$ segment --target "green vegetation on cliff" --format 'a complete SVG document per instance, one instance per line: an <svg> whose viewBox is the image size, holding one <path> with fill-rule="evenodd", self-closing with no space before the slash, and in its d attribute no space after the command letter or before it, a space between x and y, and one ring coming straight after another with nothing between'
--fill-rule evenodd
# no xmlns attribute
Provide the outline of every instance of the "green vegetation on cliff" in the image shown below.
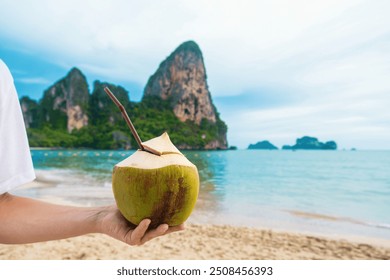
<svg viewBox="0 0 390 280"><path fill-rule="evenodd" d="M124 149L137 148L137 145L130 132L118 109L111 101L107 95L99 90L93 91L90 99L90 103L88 115L90 121L88 125L78 130L74 129L68 134L66 122L63 121L63 115L59 114L58 119L53 114L51 117L51 122L41 122L33 127L27 129L30 145L33 147L63 147L67 148L76 147L103 149ZM170 106L170 102L155 96L146 98L141 102L130 102L128 98L127 92L118 90L116 87L113 91L125 107L137 130L142 140L145 141L160 135L164 132L167 131L171 138L172 142L180 148L191 149L204 149L207 143L227 133L227 125L218 117L217 123L212 123L204 118L200 125L198 125L191 121L181 122L175 115ZM112 88L109 84L101 83L99 87L108 85ZM103 107L99 109L99 104Z"/></svg>

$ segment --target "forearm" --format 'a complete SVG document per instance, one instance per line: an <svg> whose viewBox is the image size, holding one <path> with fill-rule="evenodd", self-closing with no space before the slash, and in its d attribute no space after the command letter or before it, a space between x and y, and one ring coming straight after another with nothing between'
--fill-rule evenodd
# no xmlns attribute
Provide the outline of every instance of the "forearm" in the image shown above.
<svg viewBox="0 0 390 280"><path fill-rule="evenodd" d="M98 218L103 208L87 208L57 205L46 203L41 201L4 194L0 196L0 243L8 243L12 244L37 242L42 241L61 239L100 231L98 222Z"/></svg>

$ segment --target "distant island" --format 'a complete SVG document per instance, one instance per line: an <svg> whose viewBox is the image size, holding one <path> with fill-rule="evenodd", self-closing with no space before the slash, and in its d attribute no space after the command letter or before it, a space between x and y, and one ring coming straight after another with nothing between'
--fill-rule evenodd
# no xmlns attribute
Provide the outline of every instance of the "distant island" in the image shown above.
<svg viewBox="0 0 390 280"><path fill-rule="evenodd" d="M268 150L275 150L279 149L268 141L266 140L263 141L260 141L255 144L250 144L248 147L249 150L255 149Z"/></svg>
<svg viewBox="0 0 390 280"><path fill-rule="evenodd" d="M320 142L317 138L308 136L303 136L305 137L299 138L296 140L296 144L292 146L288 145L285 145L281 148L284 150L335 150L337 149L337 145L335 141L329 141L324 143Z"/></svg>
<svg viewBox="0 0 390 280"><path fill-rule="evenodd" d="M129 96L129 92L121 86L105 82L95 81L90 93L85 75L78 68L72 68L68 74L43 92L42 98L37 101L23 96L20 101L29 140L31 147L54 147L77 148L114 149L132 149L137 147L136 143L128 129L118 109L111 101L104 91L104 87L109 87L126 109L143 141L156 137L167 131L173 143L180 149L221 150L228 150L227 135L227 125L221 120L217 109L213 103L209 89L202 53L198 45L193 40L183 43L162 62L146 84L141 102L131 102Z"/></svg>
<svg viewBox="0 0 390 280"><path fill-rule="evenodd" d="M284 145L282 146L282 150L337 150L337 145L335 141L328 141L324 143L319 141L316 137L305 136L297 139L295 145ZM260 141L255 144L249 144L248 148L246 149L251 150L256 150L254 149L263 150L278 150L278 148L267 140L262 140L264 141Z"/></svg>

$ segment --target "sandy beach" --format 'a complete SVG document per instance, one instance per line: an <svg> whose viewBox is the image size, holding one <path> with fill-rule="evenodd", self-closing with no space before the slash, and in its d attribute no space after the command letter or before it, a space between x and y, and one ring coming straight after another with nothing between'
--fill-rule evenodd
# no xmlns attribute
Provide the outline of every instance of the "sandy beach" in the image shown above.
<svg viewBox="0 0 390 280"><path fill-rule="evenodd" d="M390 259L390 242L386 240L368 240L364 242L356 240L335 239L259 229L227 226L203 225L188 224L184 232L179 232L156 239L142 246L132 247L103 235L94 234L62 240L22 245L0 245L0 259L37 259L41 260L98 259L108 260L117 259L222 259L285 259L289 260L318 259L328 260L333 259Z"/></svg>
<svg viewBox="0 0 390 280"><path fill-rule="evenodd" d="M123 259L220 259L246 259L250 260L259 259L293 260L314 259L330 260L335 259L390 259L390 240L348 236L321 236L309 233L286 232L260 228L239 227L228 225L218 225L186 223L186 230L158 238L142 246L132 247L104 235L98 234L91 234L84 236L61 240L22 245L6 245L0 244L0 259L23 260L49 260L90 259L95 260L100 259L104 260ZM20 189L29 189L50 188L57 183L38 176L38 180L24 186ZM50 197L40 198L46 202L75 205L56 196ZM295 214L304 215L300 212Z"/></svg>

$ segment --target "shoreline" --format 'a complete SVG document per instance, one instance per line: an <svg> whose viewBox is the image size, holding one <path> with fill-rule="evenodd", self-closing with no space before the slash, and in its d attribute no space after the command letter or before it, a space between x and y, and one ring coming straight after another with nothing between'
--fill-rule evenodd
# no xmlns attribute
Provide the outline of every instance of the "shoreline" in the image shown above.
<svg viewBox="0 0 390 280"><path fill-rule="evenodd" d="M249 260L262 259L289 260L311 260L315 259L330 260L338 259L347 260L390 259L390 242L375 245L366 242L327 238L316 236L271 230L242 227L208 225L186 224L186 230L155 239L142 246L132 247L106 236L98 234L93 234L61 240L23 245L0 245L0 259L59 260L80 259L100 259L104 260L123 259L139 259L143 260L156 259L217 259L221 260L234 259L245 259Z"/></svg>
<svg viewBox="0 0 390 280"><path fill-rule="evenodd" d="M316 230L313 228L303 228L295 226L292 224L280 224L276 227L268 224L252 224L248 226L248 223L240 224L230 223L225 219L215 222L211 219L203 216L203 211L202 206L197 206L187 222L191 224L202 226L209 226L241 228L246 228L263 231L271 231L284 234L295 234L322 238L336 240L346 240L356 242L364 242L374 246L383 245L390 248L390 240L385 237L366 235L351 232L336 232ZM45 189L54 189L62 182L57 180L58 178L49 178L40 172L37 172L37 179L20 187L19 191L15 191L15 195L28 196L28 191L33 191L32 193L36 194L34 190L41 192L35 199L41 200L46 202L72 206L84 207L91 206L97 206L102 204L86 204L79 201L72 200L71 197L63 196L59 196L54 193L45 191ZM338 222L367 227L373 227L370 224L349 218L330 216L322 214L305 212L296 210L285 210L281 209L281 211L286 212L293 216L313 221L323 221ZM115 203L114 198L105 199L110 202ZM105 192L111 194L111 189L106 189ZM106 197L107 193L102 195Z"/></svg>

